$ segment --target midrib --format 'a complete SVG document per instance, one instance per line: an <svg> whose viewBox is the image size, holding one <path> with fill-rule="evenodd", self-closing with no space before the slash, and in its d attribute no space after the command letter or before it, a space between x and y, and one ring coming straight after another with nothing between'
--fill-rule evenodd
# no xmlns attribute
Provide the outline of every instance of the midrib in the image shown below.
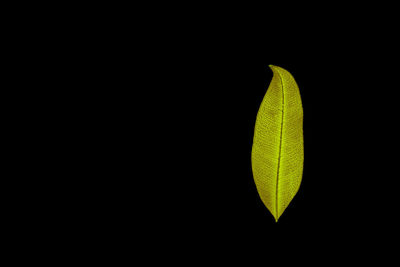
<svg viewBox="0 0 400 267"><path fill-rule="evenodd" d="M279 214L278 211L278 196L279 180L280 162L281 154L282 138L283 128L284 110L284 91L283 82L281 77L279 73L278 74L281 82L282 96L282 112L281 123L279 147L278 162L277 172L276 189L276 222L278 219Z"/></svg>

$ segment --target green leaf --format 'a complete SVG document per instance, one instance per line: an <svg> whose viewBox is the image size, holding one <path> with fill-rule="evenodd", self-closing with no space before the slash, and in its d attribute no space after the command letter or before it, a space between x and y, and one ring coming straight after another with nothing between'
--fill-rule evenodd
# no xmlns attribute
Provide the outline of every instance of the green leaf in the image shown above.
<svg viewBox="0 0 400 267"><path fill-rule="evenodd" d="M258 112L255 125L251 159L254 180L261 199L265 205L272 214L277 222L280 217L298 191L301 183L302 178L304 157L303 134L303 112L300 94L298 86L293 77L289 72L282 68L275 66L269 65L273 72L273 78L265 95Z"/></svg>

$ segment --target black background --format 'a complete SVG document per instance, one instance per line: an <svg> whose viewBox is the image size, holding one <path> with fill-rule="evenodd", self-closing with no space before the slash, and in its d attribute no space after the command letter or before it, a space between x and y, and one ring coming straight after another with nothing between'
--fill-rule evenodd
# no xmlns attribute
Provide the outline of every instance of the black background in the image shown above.
<svg viewBox="0 0 400 267"><path fill-rule="evenodd" d="M372 38L367 31L340 31L328 26L322 31L314 27L307 35L304 29L315 23L301 27L294 22L278 27L260 15L257 20L236 17L228 22L217 15L212 19L162 19L131 21L131 16L120 16L111 23L105 20L81 28L77 39L62 36L52 41L65 45L53 47L58 56L52 60L65 62L64 72L55 71L51 86L63 85L60 100L52 103L63 110L52 119L59 125L51 128L60 144L52 149L64 152L65 161L53 156L54 174L61 169L63 177L57 190L51 191L55 198L62 196L61 204L53 207L59 214L55 222L64 222L66 233L91 243L112 244L120 251L130 250L136 243L147 251L160 251L164 257L171 256L170 249L202 260L202 252L193 247L203 246L208 253L243 256L246 248L258 256L272 246L279 251L301 247L304 242L310 242L323 253L325 246L338 242L350 250L353 243L369 245L376 238L384 238L396 234L396 175L390 169L396 165L396 156L391 156L396 146L396 69L389 64L397 58L393 42L383 33ZM303 181L297 194L277 223L259 198L251 172L251 150L256 114L272 78L271 63L291 72L299 86L304 110L304 146L305 155Z"/></svg>
<svg viewBox="0 0 400 267"><path fill-rule="evenodd" d="M385 11L380 19L375 18L377 6L370 12L363 12L364 5L353 10L348 6L328 14L331 7L320 7L311 17L290 5L298 19L289 14L289 6L248 11L241 6L185 7L168 3L168 8L154 5L147 9L118 7L113 9L106 4L77 7L54 9L47 17L28 10L35 17L27 22L18 20L21 30L11 30L14 36L6 40L15 51L5 50L12 58L8 68L16 96L15 103L4 97L3 102L11 104L4 116L12 121L11 132L16 141L12 143L12 182L16 182L15 193L6 186L2 190L9 194L4 205L12 211L11 221L18 229L10 232L23 237L13 241L36 249L41 242L62 253L83 255L92 260L109 256L113 262L126 254L130 260L141 256L147 261L212 262L215 258L223 260L243 260L247 267L253 259L264 264L322 257L327 262L338 258L342 265L347 254L356 259L372 256L381 247L389 254L397 246L389 241L398 239L398 128L398 54L397 29L390 29L396 17ZM299 85L304 111L304 146L305 155L303 179L299 191L277 223L259 198L251 172L251 151L256 115L272 77L271 64L284 68L292 74ZM58 247L61 242L67 249Z"/></svg>

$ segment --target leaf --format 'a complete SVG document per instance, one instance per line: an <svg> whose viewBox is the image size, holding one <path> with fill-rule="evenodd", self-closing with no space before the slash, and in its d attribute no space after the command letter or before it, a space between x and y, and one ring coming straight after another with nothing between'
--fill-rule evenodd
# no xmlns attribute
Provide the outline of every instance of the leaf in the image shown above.
<svg viewBox="0 0 400 267"><path fill-rule="evenodd" d="M275 218L276 223L298 191L302 178L304 157L303 136L303 111L299 89L294 79L290 73L284 69L276 66L269 65L273 72L273 78L265 95L258 112L255 125L251 159L252 165L253 175L258 192L262 201Z"/></svg>

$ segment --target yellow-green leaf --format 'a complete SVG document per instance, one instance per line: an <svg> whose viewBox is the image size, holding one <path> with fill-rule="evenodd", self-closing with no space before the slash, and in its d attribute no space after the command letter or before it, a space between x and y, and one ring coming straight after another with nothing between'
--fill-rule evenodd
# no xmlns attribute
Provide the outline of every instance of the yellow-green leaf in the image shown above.
<svg viewBox="0 0 400 267"><path fill-rule="evenodd" d="M284 69L276 66L269 65L273 72L273 78L265 95L258 112L255 125L251 159L252 165L253 175L258 192L262 201L277 221L297 193L301 183L303 170L304 153L303 140L303 111L299 88L292 75Z"/></svg>

